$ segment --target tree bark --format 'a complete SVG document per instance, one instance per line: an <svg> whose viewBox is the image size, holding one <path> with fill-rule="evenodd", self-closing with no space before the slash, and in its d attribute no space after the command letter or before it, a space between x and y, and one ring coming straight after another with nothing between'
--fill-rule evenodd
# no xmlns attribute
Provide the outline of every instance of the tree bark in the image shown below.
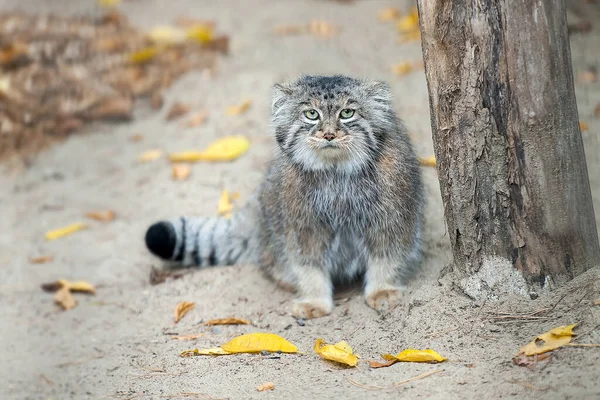
<svg viewBox="0 0 600 400"><path fill-rule="evenodd" d="M434 146L446 220L454 256L453 269L455 282L471 297L478 298L504 292L516 292L536 298L540 290L565 281L600 263L600 251L575 98L564 0L418 0L424 62L429 93Z"/></svg>

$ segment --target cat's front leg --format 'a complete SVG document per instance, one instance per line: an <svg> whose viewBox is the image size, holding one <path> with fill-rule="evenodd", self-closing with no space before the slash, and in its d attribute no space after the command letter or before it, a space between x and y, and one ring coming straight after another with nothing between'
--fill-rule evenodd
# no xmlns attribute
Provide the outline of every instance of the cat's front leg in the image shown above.
<svg viewBox="0 0 600 400"><path fill-rule="evenodd" d="M291 269L295 276L295 284L298 298L294 302L292 313L295 317L307 319L323 317L331 313L334 307L333 300L333 286L330 277L322 267L310 265L294 265Z"/></svg>
<svg viewBox="0 0 600 400"><path fill-rule="evenodd" d="M400 261L385 257L371 257L368 263L365 279L364 293L366 302L369 306L379 312L390 310L401 302L405 288L399 276L398 265Z"/></svg>

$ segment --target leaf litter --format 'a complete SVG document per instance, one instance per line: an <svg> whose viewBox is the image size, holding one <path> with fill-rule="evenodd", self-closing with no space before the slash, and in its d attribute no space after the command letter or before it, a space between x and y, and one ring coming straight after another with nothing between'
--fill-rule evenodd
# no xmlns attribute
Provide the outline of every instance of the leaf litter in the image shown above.
<svg viewBox="0 0 600 400"><path fill-rule="evenodd" d="M102 210L100 211L96 211L88 212L84 215L87 217L94 220L104 222L108 222L113 221L116 217L116 215L115 211L111 210Z"/></svg>
<svg viewBox="0 0 600 400"><path fill-rule="evenodd" d="M562 347L570 343L575 334L572 330L579 324L572 324L558 327L539 335L531 342L521 348L517 354L517 356L522 354L526 356L531 356L545 353Z"/></svg>
<svg viewBox="0 0 600 400"><path fill-rule="evenodd" d="M91 294L95 294L95 287L86 281L76 281L72 282L61 278L60 280L53 282L42 284L41 287L44 291L51 292L56 292L54 298L54 302L61 306L65 310L69 310L77 306L77 301L71 292L77 292Z"/></svg>
<svg viewBox="0 0 600 400"><path fill-rule="evenodd" d="M274 390L275 388L275 386L273 382L267 382L257 387L257 391L261 392L266 391Z"/></svg>
<svg viewBox="0 0 600 400"><path fill-rule="evenodd" d="M43 264L52 262L54 260L54 256L50 255L44 255L42 256L30 257L29 260L30 263L35 264Z"/></svg>
<svg viewBox="0 0 600 400"><path fill-rule="evenodd" d="M271 352L294 353L298 353L298 348L281 336L271 333L251 333L236 337L217 348L200 349L186 350L179 355L182 357L187 357L195 355L225 355L241 353L259 353L264 351Z"/></svg>
<svg viewBox="0 0 600 400"><path fill-rule="evenodd" d="M167 37L176 30L163 26L149 32L138 29L122 14L112 8L96 17L67 16L43 13L6 12L0 15L0 35L8 45L0 49L0 67L3 73L0 87L4 107L0 112L0 117L6 121L4 135L0 135L0 159L13 154L34 152L70 134L81 130L84 125L96 120L128 121L132 119L134 99L155 99L178 78L190 70L213 68L219 54L228 54L228 36L215 34L215 25L193 24L181 29L185 32L185 40L169 41Z"/></svg>
<svg viewBox="0 0 600 400"><path fill-rule="evenodd" d="M318 338L315 343L314 347L314 351L323 358L327 360L333 361L353 367L357 365L359 356L353 352L353 350L345 341L341 341L334 345L327 344L320 338Z"/></svg>
<svg viewBox="0 0 600 400"><path fill-rule="evenodd" d="M414 349L407 349L396 355L394 355L387 353L382 355L382 358L388 362L368 361L369 365L373 368L381 368L390 366L397 362L416 362L437 363L446 361L448 359L431 349L422 350Z"/></svg>
<svg viewBox="0 0 600 400"><path fill-rule="evenodd" d="M204 322L203 326L204 325L208 326L221 325L249 325L250 321L244 319L236 318L223 318L221 319L214 319Z"/></svg>
<svg viewBox="0 0 600 400"><path fill-rule="evenodd" d="M175 323L178 323L183 317L185 315L195 307L195 303L194 302L182 301L176 307L174 313L174 319Z"/></svg>

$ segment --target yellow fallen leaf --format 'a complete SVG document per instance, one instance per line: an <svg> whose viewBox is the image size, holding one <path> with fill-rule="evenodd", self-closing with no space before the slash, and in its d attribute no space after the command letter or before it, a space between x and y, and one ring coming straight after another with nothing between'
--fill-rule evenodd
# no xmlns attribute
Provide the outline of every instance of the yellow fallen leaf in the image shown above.
<svg viewBox="0 0 600 400"><path fill-rule="evenodd" d="M412 32L419 29L419 20L418 11L416 7L414 7L411 12L411 13L399 19L397 23L397 27L400 33L405 33Z"/></svg>
<svg viewBox="0 0 600 400"><path fill-rule="evenodd" d="M76 232L87 228L87 225L83 223L76 223L54 230L48 231L45 235L46 240L54 240L71 234Z"/></svg>
<svg viewBox="0 0 600 400"><path fill-rule="evenodd" d="M297 347L282 337L278 335L270 333L252 333L239 336L222 345L221 348L226 351L232 353L257 353L263 351L276 352L280 351L284 353L295 353L299 350Z"/></svg>
<svg viewBox="0 0 600 400"><path fill-rule="evenodd" d="M334 345L324 345L323 339L317 339L314 347L314 351L318 354L325 359L345 364L353 367L357 365L359 356L354 354L352 349L344 340Z"/></svg>
<svg viewBox="0 0 600 400"><path fill-rule="evenodd" d="M251 322L244 319L234 318L225 318L223 319L214 319L204 322L204 325L210 326L215 325L249 325L250 323Z"/></svg>
<svg viewBox="0 0 600 400"><path fill-rule="evenodd" d="M29 262L35 264L40 264L52 262L54 260L54 256L50 255L45 255L47 256L30 257L29 260Z"/></svg>
<svg viewBox="0 0 600 400"><path fill-rule="evenodd" d="M271 382L267 382L257 387L257 391L262 392L262 391L273 390L275 389L275 387L274 383Z"/></svg>
<svg viewBox="0 0 600 400"><path fill-rule="evenodd" d="M419 163L424 166L436 167L436 160L435 156L431 156L429 157L423 158L419 158Z"/></svg>
<svg viewBox="0 0 600 400"><path fill-rule="evenodd" d="M176 340L185 341L194 340L200 337L204 336L204 334L192 334L188 335L179 335L171 336L171 339Z"/></svg>
<svg viewBox="0 0 600 400"><path fill-rule="evenodd" d="M105 7L113 7L121 3L122 0L97 0L97 4L100 6Z"/></svg>
<svg viewBox="0 0 600 400"><path fill-rule="evenodd" d="M163 151L158 149L154 149L156 150L150 150L146 151L139 156L137 157L138 162L147 162L156 160L162 157Z"/></svg>
<svg viewBox="0 0 600 400"><path fill-rule="evenodd" d="M174 180L181 181L185 180L190 176L191 172L191 166L186 164L181 164L177 163L172 165L172 176Z"/></svg>
<svg viewBox="0 0 600 400"><path fill-rule="evenodd" d="M243 114L244 113L250 108L252 104L251 100L247 99L246 99L239 105L235 105L227 107L226 111L226 115L230 116L239 115Z"/></svg>
<svg viewBox="0 0 600 400"><path fill-rule="evenodd" d="M185 314L186 314L195 307L195 303L193 302L182 301L176 306L175 313L175 323L178 323Z"/></svg>
<svg viewBox="0 0 600 400"><path fill-rule="evenodd" d="M167 45L176 44L184 42L186 38L186 34L183 30L170 26L158 26L153 28L148 32L148 36L155 44L162 45Z"/></svg>
<svg viewBox="0 0 600 400"><path fill-rule="evenodd" d="M538 354L542 354L549 351L554 350L569 343L575 334L572 330L579 324L571 324L573 325L562 326L558 327L538 336L531 342L525 346L521 347L517 355L522 354L529 356Z"/></svg>
<svg viewBox="0 0 600 400"><path fill-rule="evenodd" d="M385 360L392 361L394 360L402 362L442 362L447 360L447 358L442 356L434 350L430 349L422 350L412 349L408 349L401 352L395 356L391 354L383 354L382 356Z"/></svg>
<svg viewBox="0 0 600 400"><path fill-rule="evenodd" d="M589 125L585 122L581 121L579 122L580 130L581 131L583 132L589 130Z"/></svg>
<svg viewBox="0 0 600 400"><path fill-rule="evenodd" d="M400 10L396 8L390 7L391 8L386 8L379 11L378 13L378 17L381 22L385 22L392 21L397 19L401 16L401 12Z"/></svg>
<svg viewBox="0 0 600 400"><path fill-rule="evenodd" d="M407 62L402 62L392 67L392 71L396 74L400 76L402 76L412 72L413 68L412 64L411 64Z"/></svg>
<svg viewBox="0 0 600 400"><path fill-rule="evenodd" d="M60 279L58 282L62 287L67 289L72 292L82 292L86 293L95 294L95 287L89 283L85 281L79 281L71 282L67 280Z"/></svg>
<svg viewBox="0 0 600 400"><path fill-rule="evenodd" d="M98 221L107 222L111 221L115 219L116 215L115 211L111 210L105 210L101 211L94 211L86 213L85 216L87 217Z"/></svg>
<svg viewBox="0 0 600 400"><path fill-rule="evenodd" d="M239 193L235 192L230 194L227 190L224 190L219 201L218 205L218 209L217 211L219 216L223 216L227 218L231 218L232 214L233 206L232 200L239 197Z"/></svg>
<svg viewBox="0 0 600 400"><path fill-rule="evenodd" d="M207 25L198 24L190 27L185 31L185 36L189 39L197 41L201 43L205 43L209 42L214 39L214 35L213 30L211 26Z"/></svg>
<svg viewBox="0 0 600 400"><path fill-rule="evenodd" d="M187 350L181 353L180 356L183 357L187 357L197 355L228 355L233 353L231 353L226 351L219 347L217 348L199 349Z"/></svg>
<svg viewBox="0 0 600 400"><path fill-rule="evenodd" d="M77 301L71 293L68 287L64 286L57 291L54 297L54 301L61 306L64 310L68 310L73 308L77 305Z"/></svg>
<svg viewBox="0 0 600 400"><path fill-rule="evenodd" d="M131 63L137 64L141 64L146 62L152 59L157 55L159 51L158 47L147 47L137 51L133 52L129 54L129 59Z"/></svg>
<svg viewBox="0 0 600 400"><path fill-rule="evenodd" d="M250 148L250 143L244 136L231 136L218 140L213 143L203 151L189 151L170 154L170 160L174 162L186 162L209 161L231 161L243 155Z"/></svg>

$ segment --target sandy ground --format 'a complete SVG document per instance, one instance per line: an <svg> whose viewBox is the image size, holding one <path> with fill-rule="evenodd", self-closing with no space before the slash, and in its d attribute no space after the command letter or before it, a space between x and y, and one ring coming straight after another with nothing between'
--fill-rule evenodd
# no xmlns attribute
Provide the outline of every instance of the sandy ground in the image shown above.
<svg viewBox="0 0 600 400"><path fill-rule="evenodd" d="M1 333L0 399L295 398L416 398L449 399L502 398L587 399L600 398L600 348L564 347L532 369L515 366L510 360L519 347L554 326L579 322L580 343L600 343L600 308L590 301L599 296L600 270L591 270L565 287L532 301L512 298L502 302L475 302L454 291L450 283L436 279L450 258L436 174L432 168L424 169L429 200L426 239L426 262L422 273L411 283L408 315L401 308L379 316L355 293L340 294L333 315L300 325L289 314L292 296L275 288L253 265L199 271L153 287L149 283L150 268L159 264L143 247L145 227L157 219L183 214L214 215L221 189L240 191L242 200L254 189L274 143L267 133L269 88L274 81L304 73L344 73L388 80L393 86L397 108L412 133L419 155L432 155L426 84L422 70L400 78L391 74L388 67L400 61L419 61L420 43L398 45L393 25L377 23L376 10L389 5L408 7L409 2L358 1L347 5L332 1L269 0L169 1L131 0L121 9L143 28L166 23L181 15L217 20L221 31L232 34L232 55L221 60L213 77L200 72L187 74L167 92L166 107L159 114L140 107L133 123L95 126L89 134L75 136L35 157L27 168L2 167L0 178L0 302ZM188 182L173 182L166 160L139 165L135 160L142 151L155 148L172 151L201 148L218 137L242 133L253 142L248 154L234 163L195 166ZM380 354L410 348L433 348L450 359L441 365L406 363L372 370L363 362L352 370L321 360L311 349L318 336L330 342L346 339L365 360L378 359ZM246 355L180 358L178 353L189 348L217 346L239 334L256 331L276 332L299 346L302 355ZM583 133L596 209L600 211L600 122L593 117L593 108L600 100L600 83L577 85L580 116L591 128ZM38 285L61 278L90 281L98 286L96 297L77 295L79 306L67 312L60 311ZM280 37L270 34L273 24L304 23L316 17L337 24L344 30L335 38ZM90 229L56 241L45 242L44 231L81 220L85 211L113 208L119 216L113 223L90 222ZM178 123L165 123L164 113L175 100L209 110L207 125L183 130ZM575 75L591 65L598 66L598 54L592 51L599 41L600 24L591 33L572 37ZM19 0L18 8L75 13L95 13L94 1L55 1ZM202 321L230 316L250 319L253 326L204 327ZM243 117L224 117L224 107L252 98L253 106ZM196 307L175 326L172 311L181 300L196 302ZM394 383L437 369L442 372L389 389ZM53 263L29 264L29 256L55 255ZM190 342L172 340L172 333L204 335ZM539 311L535 318L496 318L499 313L525 314ZM276 385L273 392L257 392L256 387L270 381ZM17 2L0 1L1 9L14 9ZM140 133L145 139L135 144L129 138ZM370 390L350 382L386 388Z"/></svg>

